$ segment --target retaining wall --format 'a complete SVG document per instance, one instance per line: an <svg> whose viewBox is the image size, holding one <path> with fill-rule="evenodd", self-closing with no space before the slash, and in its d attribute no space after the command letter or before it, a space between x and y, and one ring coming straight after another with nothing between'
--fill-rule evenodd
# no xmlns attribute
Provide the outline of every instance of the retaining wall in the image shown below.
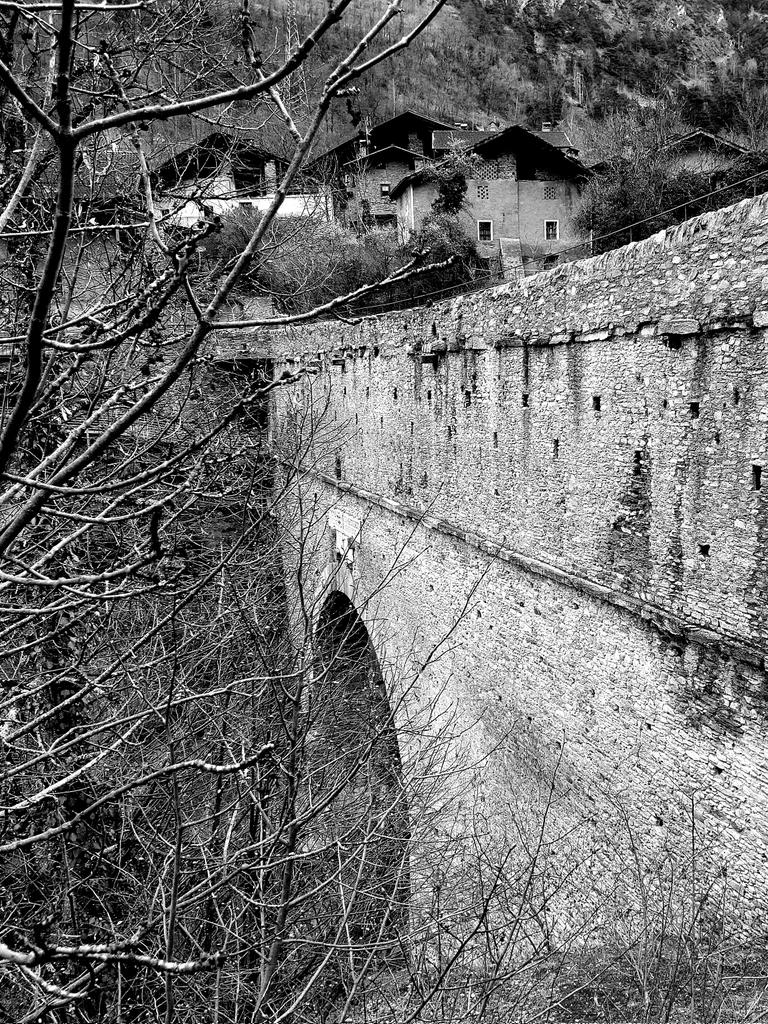
<svg viewBox="0 0 768 1024"><path fill-rule="evenodd" d="M766 570L768 519L768 200L762 198L699 218L622 250L441 304L356 323L327 322L253 339L275 362L277 372L305 363L320 370L301 392L278 397L274 418L280 431L311 414L322 420L321 441L307 457L319 493L363 528L347 540L356 549L349 570L361 601L376 591L378 614L389 623L390 642L416 661L463 606L469 588L481 580L450 656L433 671L435 687L449 684L486 745L506 736L498 779L514 788L514 777L560 761L570 782L575 807L594 808L619 791L650 836L683 827L682 804L694 802L703 832L756 892L766 877L768 744ZM399 544L413 556L394 581L379 589Z"/></svg>

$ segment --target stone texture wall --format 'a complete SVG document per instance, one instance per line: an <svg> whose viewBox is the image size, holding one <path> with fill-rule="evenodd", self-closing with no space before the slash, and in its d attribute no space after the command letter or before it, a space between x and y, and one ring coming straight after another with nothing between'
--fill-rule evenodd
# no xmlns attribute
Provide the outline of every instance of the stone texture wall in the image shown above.
<svg viewBox="0 0 768 1024"><path fill-rule="evenodd" d="M370 215L376 217L396 217L396 206L389 200L389 194L381 195L381 186L386 183L390 189L411 169L405 160L391 160L380 166L374 161L369 161L357 171L350 169L353 180L352 188L355 196L350 200L346 213L346 220L350 223L360 221L363 217L362 202L367 201Z"/></svg>
<svg viewBox="0 0 768 1024"><path fill-rule="evenodd" d="M768 724L766 574L768 514L768 200L761 198L704 217L623 250L449 302L351 325L331 322L255 341L291 369L303 361L321 368L303 394L280 397L275 422L283 427L298 410L323 410L324 439L310 459L318 492L362 525L349 571L360 604L376 592L377 617L388 625L389 647L417 663L434 639L447 630L473 585L478 587L454 640L450 659L434 668L435 687L448 686L484 746L506 737L496 776L514 789L514 778L560 763L571 788L574 812L607 804L618 793L650 837L682 832L692 800L701 830L747 887L766 883ZM385 589L380 586L398 550L408 551L407 565Z"/></svg>

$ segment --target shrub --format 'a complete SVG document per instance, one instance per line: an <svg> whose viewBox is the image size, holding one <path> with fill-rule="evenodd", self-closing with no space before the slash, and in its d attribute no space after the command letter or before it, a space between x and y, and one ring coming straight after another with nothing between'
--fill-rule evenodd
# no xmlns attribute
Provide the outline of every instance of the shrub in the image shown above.
<svg viewBox="0 0 768 1024"><path fill-rule="evenodd" d="M274 224L264 247L268 259L256 259L243 278L244 291L251 294L255 291L270 296L278 313L301 313L367 285L376 283L412 261L416 252L424 253L419 260L422 265L454 259L451 266L430 271L397 284L387 285L361 298L356 305L358 309L410 304L422 296L471 281L483 267L475 248L456 218L445 213L437 213L428 218L414 237L406 244L400 243L393 231L373 229L361 235L350 233L338 224L314 221L310 218L283 218ZM210 274L227 266L241 252L261 216L258 212L241 208L222 218L221 229L208 243L206 273Z"/></svg>

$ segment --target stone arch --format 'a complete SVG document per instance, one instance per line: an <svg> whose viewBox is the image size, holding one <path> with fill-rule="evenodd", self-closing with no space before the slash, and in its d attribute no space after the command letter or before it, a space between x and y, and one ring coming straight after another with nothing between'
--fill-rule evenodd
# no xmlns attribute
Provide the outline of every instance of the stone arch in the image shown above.
<svg viewBox="0 0 768 1024"><path fill-rule="evenodd" d="M336 589L326 597L315 624L313 684L312 688L315 779L319 792L338 792L323 823L326 841L332 837L349 853L342 879L349 894L354 890L358 906L350 916L352 935L362 939L382 941L383 949L403 928L407 922L409 820L397 733L383 672L368 628L347 594Z"/></svg>

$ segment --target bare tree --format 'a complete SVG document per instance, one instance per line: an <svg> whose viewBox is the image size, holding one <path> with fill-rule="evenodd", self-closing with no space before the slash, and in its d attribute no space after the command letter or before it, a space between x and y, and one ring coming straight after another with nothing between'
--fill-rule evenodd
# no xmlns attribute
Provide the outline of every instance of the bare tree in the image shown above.
<svg viewBox="0 0 768 1024"><path fill-rule="evenodd" d="M768 138L768 89L763 85L760 89L744 87L736 105L735 127L749 150L754 151L764 149Z"/></svg>
<svg viewBox="0 0 768 1024"><path fill-rule="evenodd" d="M270 442L266 409L275 390L309 382L311 365L273 381L268 360L248 359L250 329L308 321L370 293L371 283L292 315L235 315L249 269L274 257L274 221L301 172L332 103L370 69L404 49L433 19L443 3L367 3L365 26L339 57L330 44L335 30L357 27L351 0L334 0L292 54L267 44L247 5L0 1L0 140L4 176L0 219L3 399L0 435L0 641L0 1013L12 1021L216 1021L351 1020L371 1009L381 1021L486 1018L513 982L519 1007L535 987L538 1012L553 1002L538 986L545 963L558 967L566 943L552 926L549 906L564 877L546 872L542 854L553 846L541 822L520 832L522 858L513 865L504 847L493 854L477 821L450 817L446 789L462 796L446 709L415 699L422 667L412 678L377 662L366 626L370 611L315 592L308 573L328 509L310 500L305 478L318 445L340 443L333 426L314 416L278 442ZM249 133L280 132L287 154L262 214L230 258L214 261L207 247L221 226L213 209L185 228L159 207L157 170L170 152L215 127L237 133L246 121ZM282 91L289 74L318 52L326 72L307 124L286 108ZM422 271L417 257L386 278L396 283ZM419 740L408 752L397 744L397 725ZM283 554L292 552L293 589L284 587Z"/></svg>
<svg viewBox="0 0 768 1024"><path fill-rule="evenodd" d="M425 6L392 43L380 43L403 4L386 1L353 46L330 64L308 124L298 126L280 94L287 77L351 15L351 0L337 0L285 60L259 49L247 2L210 11L205 5L63 3L3 4L4 47L0 64L0 106L5 184L1 219L4 401L0 448L2 495L2 811L0 835L3 863L2 1006L11 1019L116 1019L197 1019L203 1005L220 1021L291 1016L298 1004L310 1006L357 915L352 863L364 879L371 833L394 812L383 797L369 806L353 799L342 831L331 839L329 810L366 770L380 744L392 753L392 714L381 712L371 734L344 756L343 777L316 751L313 699L323 686L309 639L295 646L287 639L274 512L281 496L264 430L264 407L274 383L264 365L236 363L216 371L211 360L218 337L262 322L231 316L231 301L249 265L269 258L269 229L306 160L331 103L369 69L403 49L433 19L443 1ZM182 230L158 208L155 166L178 137L194 138L199 124L236 125L235 107L248 102L257 130L279 130L290 145L265 211L234 258L210 273L203 246L220 225L212 215ZM374 951L393 914L368 910L364 932ZM398 280L417 270L414 262L390 276ZM377 900L391 885L380 869ZM402 888L395 867L391 903Z"/></svg>

